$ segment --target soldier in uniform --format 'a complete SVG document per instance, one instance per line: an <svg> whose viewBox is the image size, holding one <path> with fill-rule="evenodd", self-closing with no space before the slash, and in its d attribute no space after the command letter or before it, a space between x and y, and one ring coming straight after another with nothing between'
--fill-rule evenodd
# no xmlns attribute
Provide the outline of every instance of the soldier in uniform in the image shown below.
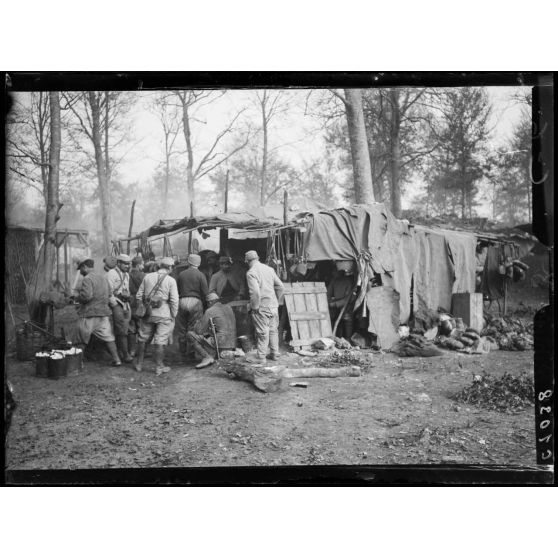
<svg viewBox="0 0 558 558"><path fill-rule="evenodd" d="M130 302L131 312L131 318L129 323L128 336L128 347L130 356L134 357L136 355L137 345L137 336L139 332L140 324L140 318L136 315L137 307L137 300L136 296L145 275L143 270L144 264L142 256L138 255L132 259L132 268L130 272L130 294L131 298Z"/></svg>
<svg viewBox="0 0 558 558"><path fill-rule="evenodd" d="M245 261L248 265L247 279L250 301L250 310L255 329L257 345L257 358L247 357L247 361L262 364L266 362L267 350L269 346L270 354L268 358L277 361L279 354L278 317L278 307L283 298L284 289L283 284L273 269L259 261L259 257L256 251L252 250L245 253Z"/></svg>
<svg viewBox="0 0 558 558"><path fill-rule="evenodd" d="M217 294L223 304L236 300L242 300L245 296L245 282L242 276L234 272L231 258L226 256L219 257L220 270L211 277L209 284L209 291Z"/></svg>
<svg viewBox="0 0 558 558"><path fill-rule="evenodd" d="M188 268L180 273L177 280L179 297L178 330L180 348L183 358L187 358L191 350L187 342L186 336L187 332L192 330L195 324L203 315L204 310L203 303L208 293L207 281L205 275L198 269L201 262L200 256L196 254L190 254L188 257Z"/></svg>
<svg viewBox="0 0 558 558"><path fill-rule="evenodd" d="M219 296L215 293L209 293L206 299L208 307L200 321L195 325L194 330L187 333L187 340L194 350L196 354L201 360L195 367L201 369L214 363L214 359L216 355L216 346L211 323L213 323L219 351L226 350L234 350L236 345L236 323L233 311L230 307L221 303Z"/></svg>
<svg viewBox="0 0 558 558"><path fill-rule="evenodd" d="M163 364L165 346L172 343L172 335L178 310L179 301L176 281L169 275L174 263L172 258L166 257L161 260L158 270L145 275L136 295L137 300L150 307L150 312L141 319L135 368L139 373L142 369L146 343L152 342L155 347L156 374L158 375L171 369Z"/></svg>
<svg viewBox="0 0 558 558"><path fill-rule="evenodd" d="M125 254L120 254L116 257L117 263L116 267L109 270L106 275L109 283L111 294L108 305L112 308L113 326L117 346L122 358L123 362L132 362L133 358L130 356L128 348L128 333L131 316L130 297L130 279L129 272L131 264L131 259L129 255Z"/></svg>
<svg viewBox="0 0 558 558"><path fill-rule="evenodd" d="M105 342L111 355L113 366L121 366L121 361L118 354L110 321L111 311L109 306L110 288L106 276L94 272L94 260L87 258L78 262L78 271L84 277L75 299L78 305L77 312L79 317L78 326L78 344L87 345L90 341L92 335Z"/></svg>

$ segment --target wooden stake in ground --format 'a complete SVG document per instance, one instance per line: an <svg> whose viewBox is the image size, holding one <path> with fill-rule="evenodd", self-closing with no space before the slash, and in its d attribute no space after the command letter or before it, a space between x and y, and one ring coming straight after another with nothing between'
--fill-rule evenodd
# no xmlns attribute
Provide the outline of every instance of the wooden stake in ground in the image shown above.
<svg viewBox="0 0 558 558"><path fill-rule="evenodd" d="M130 222L128 234L128 238L130 239L132 235L132 231L134 218L134 212L135 208L136 200L133 200L131 208L130 217ZM128 240L127 245L127 254L130 255L130 240Z"/></svg>

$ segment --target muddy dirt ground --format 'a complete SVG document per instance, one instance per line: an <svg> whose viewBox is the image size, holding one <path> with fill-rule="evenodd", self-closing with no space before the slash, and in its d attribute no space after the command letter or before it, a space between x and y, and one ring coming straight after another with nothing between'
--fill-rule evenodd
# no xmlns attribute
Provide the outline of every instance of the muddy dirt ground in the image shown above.
<svg viewBox="0 0 558 558"><path fill-rule="evenodd" d="M18 406L14 414L6 448L7 469L20 469L262 465L476 463L535 466L533 406L514 414L491 411L455 403L450 396L471 383L473 374L488 372L493 374L533 372L533 352L498 352L474 356L449 353L441 357L400 359L392 354L368 354L370 365L360 378L304 379L308 388L290 387L287 379L284 391L268 394L257 391L250 384L230 379L220 365L199 371L173 362L171 371L157 378L148 368L139 374L130 367L112 368L108 362L86 362L84 372L57 380L35 377L33 364L8 359L8 376L14 388ZM302 358L292 354L281 357L290 366Z"/></svg>
<svg viewBox="0 0 558 558"><path fill-rule="evenodd" d="M486 355L465 355L453 352L435 358L400 358L391 353L367 353L368 364L361 377L303 379L308 388L290 387L287 379L285 390L268 394L257 391L251 384L230 379L221 364L202 370L180 364L173 344L166 360L172 371L156 378L149 355L143 373L138 373L130 366L112 368L106 354L96 361L88 360L80 374L56 380L36 377L34 363L16 361L12 339L9 335L6 362L7 375L14 388L17 404L6 444L6 465L8 469L96 468L127 467L358 464L422 464L439 463L535 466L534 406L512 414L455 403L450 397L472 383L473 375L487 373L497 376L507 372L517 376L524 372L533 378L533 352L496 351ZM531 321L535 310L547 300L545 289L526 289L525 285L510 301L510 312ZM302 357L285 351L281 364L300 365Z"/></svg>

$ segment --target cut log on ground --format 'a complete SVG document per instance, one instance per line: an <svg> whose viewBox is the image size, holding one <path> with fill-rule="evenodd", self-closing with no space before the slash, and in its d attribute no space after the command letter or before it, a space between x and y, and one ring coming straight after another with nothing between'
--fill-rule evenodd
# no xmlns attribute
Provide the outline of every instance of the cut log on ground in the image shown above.
<svg viewBox="0 0 558 558"><path fill-rule="evenodd" d="M359 366L349 366L333 368L308 367L306 368L287 368L284 366L270 366L268 367L254 366L244 363L239 363L233 362L225 364L225 371L236 379L246 381L253 384L258 390L269 393L280 390L283 386L283 378L303 378L320 377L324 378L341 377L358 377L362 374Z"/></svg>
<svg viewBox="0 0 558 558"><path fill-rule="evenodd" d="M278 373L285 378L300 378L321 377L325 378L338 377L357 377L361 375L361 369L357 366L352 366L350 367L326 368L313 367L303 368L286 368Z"/></svg>
<svg viewBox="0 0 558 558"><path fill-rule="evenodd" d="M283 378L280 372L281 367L260 367L247 365L234 362L225 366L225 371L236 379L246 381L252 384L259 390L268 393L277 391L282 388Z"/></svg>

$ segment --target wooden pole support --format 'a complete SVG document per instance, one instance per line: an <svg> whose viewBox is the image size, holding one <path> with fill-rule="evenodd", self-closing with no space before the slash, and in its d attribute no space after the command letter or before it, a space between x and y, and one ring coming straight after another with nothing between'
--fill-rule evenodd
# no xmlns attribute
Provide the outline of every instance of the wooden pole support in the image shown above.
<svg viewBox="0 0 558 558"><path fill-rule="evenodd" d="M132 231L134 218L134 215L136 200L133 200L131 208L130 217L130 221L128 234L127 251L128 256L130 253L130 239L132 235Z"/></svg>

